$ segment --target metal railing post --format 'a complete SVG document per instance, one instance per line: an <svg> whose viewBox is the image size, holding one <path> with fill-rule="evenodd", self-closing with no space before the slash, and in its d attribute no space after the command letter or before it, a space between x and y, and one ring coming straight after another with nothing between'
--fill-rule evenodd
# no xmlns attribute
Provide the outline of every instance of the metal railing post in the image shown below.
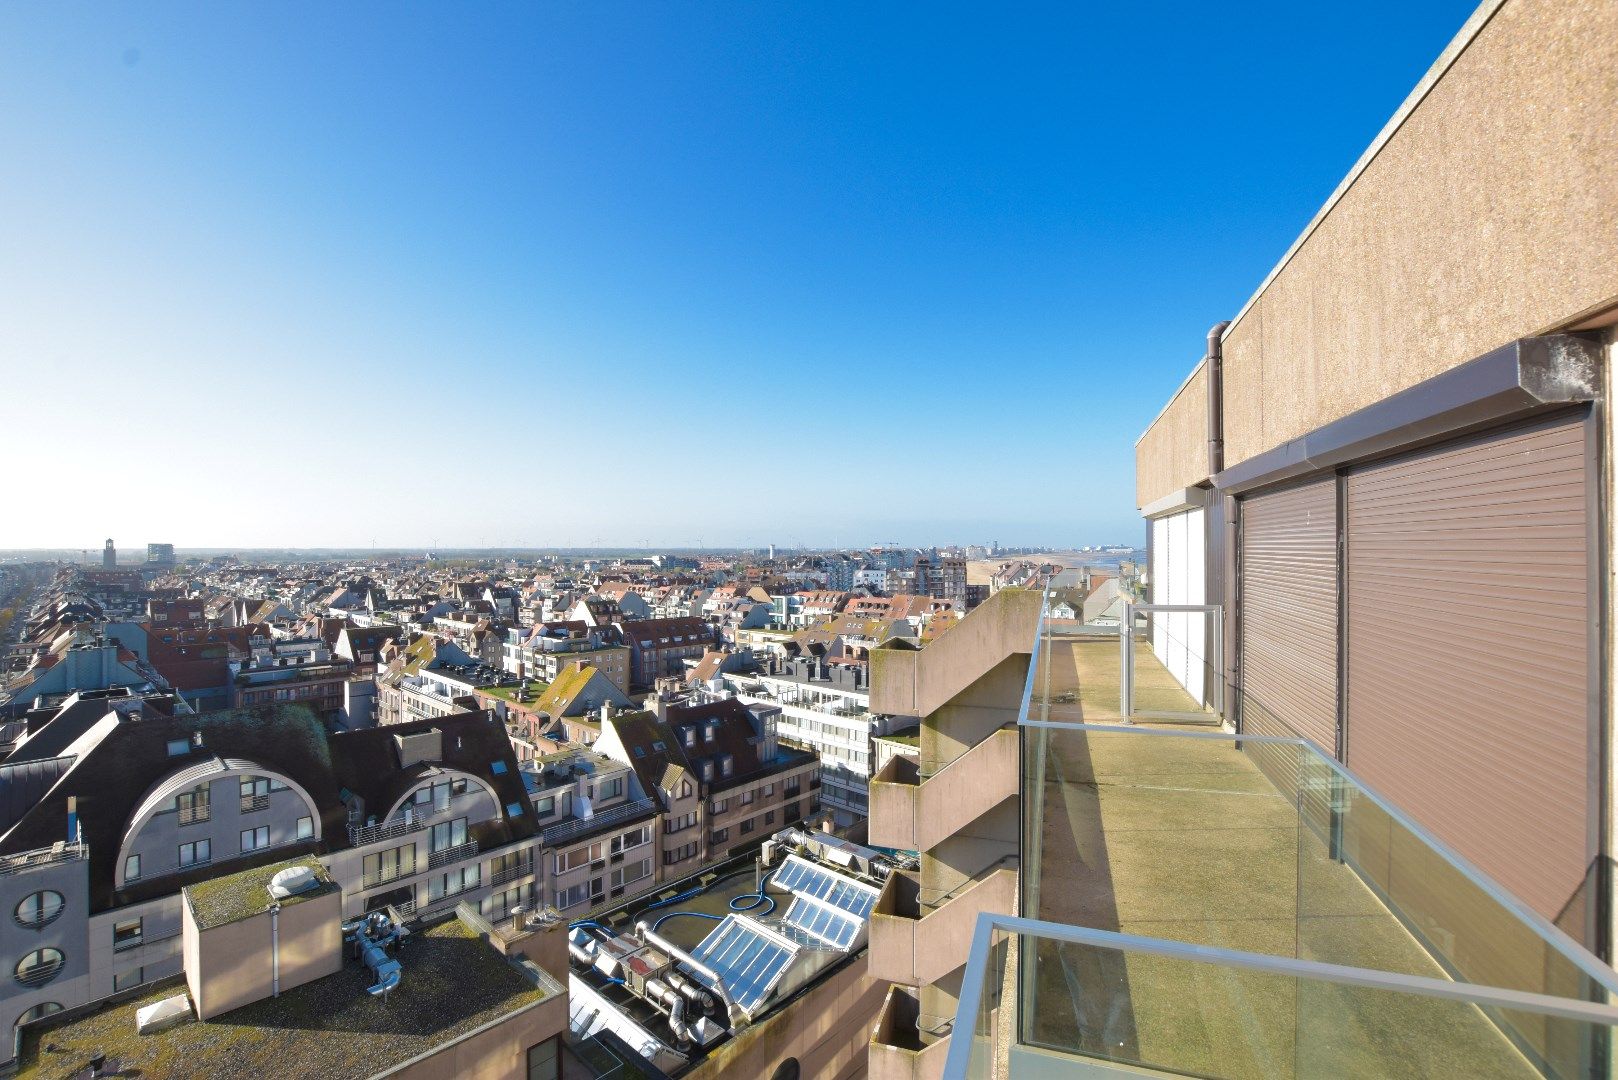
<svg viewBox="0 0 1618 1080"><path fill-rule="evenodd" d="M1134 605L1125 603L1123 613L1124 617L1120 635L1120 714L1126 721L1134 715L1133 680Z"/></svg>

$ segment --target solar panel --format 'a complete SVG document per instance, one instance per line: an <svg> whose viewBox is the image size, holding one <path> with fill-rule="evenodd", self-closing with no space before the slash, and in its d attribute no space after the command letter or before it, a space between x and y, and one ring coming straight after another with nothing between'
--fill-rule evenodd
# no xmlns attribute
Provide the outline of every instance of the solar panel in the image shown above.
<svg viewBox="0 0 1618 1080"><path fill-rule="evenodd" d="M848 912L862 920L868 918L879 893L875 889L815 865L795 855L789 855L772 879L773 884L817 899Z"/></svg>
<svg viewBox="0 0 1618 1080"><path fill-rule="evenodd" d="M843 914L839 910L801 895L795 897L784 918L785 922L804 930L825 942L845 950L852 946L863 924L858 920Z"/></svg>
<svg viewBox="0 0 1618 1080"><path fill-rule="evenodd" d="M798 947L785 939L762 933L751 920L744 921L730 914L692 951L695 958L718 973L733 1001L750 1014L754 1013L769 995L798 952Z"/></svg>

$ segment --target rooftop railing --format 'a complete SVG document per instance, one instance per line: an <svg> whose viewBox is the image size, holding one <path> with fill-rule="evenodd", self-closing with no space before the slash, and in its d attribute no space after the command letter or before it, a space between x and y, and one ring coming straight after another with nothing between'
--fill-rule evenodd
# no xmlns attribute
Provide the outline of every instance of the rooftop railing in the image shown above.
<svg viewBox="0 0 1618 1080"><path fill-rule="evenodd" d="M1126 650L1122 677L1118 643L1043 624L1018 715L1023 739L1023 917L981 915L968 959L945 1074L946 1078L1049 1075L1089 1063L1220 1078L1375 1076L1562 1077L1608 1075L1618 1014L1618 974L1553 924L1471 865L1314 744L1289 734L1231 734L1161 666L1149 638ZM1128 679L1149 712L1174 714L1174 726L1129 725ZM1287 731L1258 701L1234 701L1254 731ZM1210 668L1202 686L1218 695Z"/></svg>
<svg viewBox="0 0 1618 1080"><path fill-rule="evenodd" d="M655 811L655 802L648 797L596 812L592 817L576 819L560 823L545 829L543 833L543 842L547 845L563 843L580 836L651 814Z"/></svg>
<svg viewBox="0 0 1618 1080"><path fill-rule="evenodd" d="M9 875L50 865L88 858L88 846L81 842L58 842L52 846L11 855L0 856L0 876Z"/></svg>

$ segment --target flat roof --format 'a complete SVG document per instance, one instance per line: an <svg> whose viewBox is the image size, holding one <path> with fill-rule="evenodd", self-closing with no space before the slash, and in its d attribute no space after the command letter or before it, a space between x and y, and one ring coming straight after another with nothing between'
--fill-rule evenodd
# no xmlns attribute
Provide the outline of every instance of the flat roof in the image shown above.
<svg viewBox="0 0 1618 1080"><path fill-rule="evenodd" d="M454 918L409 936L398 948L404 982L385 1004L366 993L375 976L360 963L347 958L340 972L203 1022L190 1021L160 1034L143 1037L136 1032L135 1010L185 991L184 983L176 980L137 998L59 1025L35 1024L24 1030L19 1077L67 1075L83 1069L94 1052L103 1052L122 1075L281 1076L319 1076L337 1080L370 1077L438 1047L518 1009L549 999L561 990L537 987L458 919Z"/></svg>
<svg viewBox="0 0 1618 1080"><path fill-rule="evenodd" d="M290 868L303 867L313 872L321 886L279 900L283 906L301 903L338 890L323 865L311 855L244 870L184 886L183 893L199 929L205 930L241 920L262 912L273 900L267 888L275 874Z"/></svg>

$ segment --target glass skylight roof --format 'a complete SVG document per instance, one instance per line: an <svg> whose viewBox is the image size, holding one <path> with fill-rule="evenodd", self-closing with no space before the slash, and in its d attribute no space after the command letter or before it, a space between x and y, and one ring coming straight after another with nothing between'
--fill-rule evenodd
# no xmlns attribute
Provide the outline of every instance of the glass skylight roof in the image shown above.
<svg viewBox="0 0 1618 1080"><path fill-rule="evenodd" d="M868 918L878 896L878 890L818 866L796 855L789 855L771 879L772 884L816 899L847 912L862 920Z"/></svg>
<svg viewBox="0 0 1618 1080"><path fill-rule="evenodd" d="M779 936L765 933L752 921L729 915L693 951L692 956L717 972L734 1002L751 1016L758 1010L798 953L798 946Z"/></svg>
<svg viewBox="0 0 1618 1080"><path fill-rule="evenodd" d="M784 918L786 923L804 930L827 943L843 950L851 949L863 923L859 920L844 914L838 909L816 901L800 894L794 898Z"/></svg>

